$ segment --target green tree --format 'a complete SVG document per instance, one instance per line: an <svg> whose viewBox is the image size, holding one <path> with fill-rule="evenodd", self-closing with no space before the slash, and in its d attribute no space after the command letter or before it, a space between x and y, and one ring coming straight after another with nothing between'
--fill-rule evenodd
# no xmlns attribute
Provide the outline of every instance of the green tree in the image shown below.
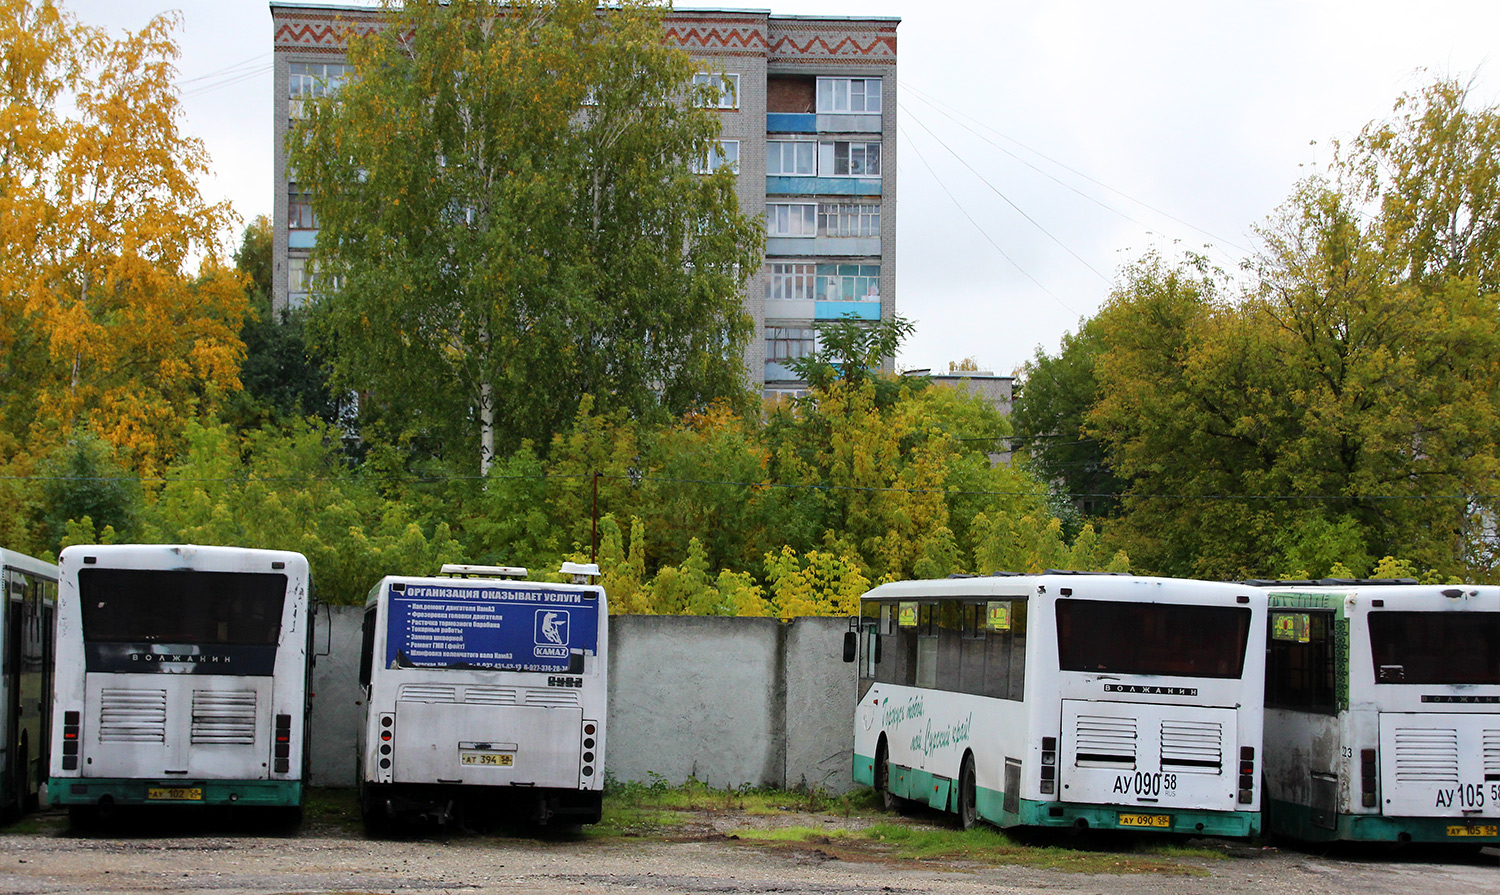
<svg viewBox="0 0 1500 895"><path fill-rule="evenodd" d="M914 323L898 315L869 323L847 314L844 318L817 324L819 349L803 357L791 360L788 365L799 378L813 387L825 388L836 382L855 384L879 379L880 372L894 357L901 343L907 339L915 329Z"/></svg>
<svg viewBox="0 0 1500 895"><path fill-rule="evenodd" d="M250 311L239 334L245 346L245 355L239 374L244 391L226 412L245 428L279 419L309 414L331 423L337 418L337 406L329 389L321 363L307 342L304 310L287 308L277 315L272 308L272 225L268 217L259 216L245 227L240 246L234 258L237 269L249 284Z"/></svg>
<svg viewBox="0 0 1500 895"><path fill-rule="evenodd" d="M1474 107L1466 84L1447 78L1397 100L1393 119L1370 123L1343 154L1339 166L1355 199L1378 203L1379 215L1371 236L1381 241L1393 268L1412 284L1432 286L1445 279L1472 277L1480 291L1490 295L1500 291L1500 107Z"/></svg>
<svg viewBox="0 0 1500 895"><path fill-rule="evenodd" d="M135 534L143 500L139 480L125 470L109 444L95 436L85 433L56 449L39 467L43 478L40 522L46 549L56 552L61 549L71 523L89 520L88 526L110 527L127 541Z"/></svg>
<svg viewBox="0 0 1500 895"><path fill-rule="evenodd" d="M602 13L594 0L418 0L390 9L383 29L350 39L349 57L358 74L334 98L310 106L305 124L290 138L290 160L317 202L320 224L314 328L331 355L336 386L367 392L408 430L432 431L447 455L479 458L479 467L528 438L543 446L567 423L581 394L595 395L603 412L622 408L639 418L673 416L722 398L744 403L743 350L752 327L740 304L744 276L757 265L764 227L738 212L732 171L693 174L719 139L718 114L703 107L711 88L688 88L695 64L661 40L660 7L648 0L624 0Z"/></svg>
<svg viewBox="0 0 1500 895"><path fill-rule="evenodd" d="M1086 432L1085 417L1099 396L1095 367L1103 346L1097 319L1083 321L1077 333L1064 333L1058 355L1052 356L1038 348L1034 357L1026 364L1010 419L1016 434L1015 445L1020 459L1086 517L1108 516L1115 511L1125 483L1115 475L1106 462L1105 446Z"/></svg>

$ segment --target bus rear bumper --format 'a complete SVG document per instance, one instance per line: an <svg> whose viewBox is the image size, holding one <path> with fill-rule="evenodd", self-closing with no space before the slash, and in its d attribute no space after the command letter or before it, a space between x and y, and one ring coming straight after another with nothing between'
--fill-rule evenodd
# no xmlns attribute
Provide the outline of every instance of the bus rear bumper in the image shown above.
<svg viewBox="0 0 1500 895"><path fill-rule="evenodd" d="M1462 818L1335 814L1330 828L1326 819L1321 823L1314 823L1311 810L1308 806L1273 800L1268 803L1267 827L1270 832L1306 841L1346 841L1402 843L1435 843L1457 845L1493 845L1500 842L1500 818L1489 817Z"/></svg>
<svg viewBox="0 0 1500 895"><path fill-rule="evenodd" d="M51 778L48 783L49 800L54 807L79 807L105 804L118 807L149 805L183 805L267 807L294 807L303 804L303 783L298 781L236 780L162 780L119 778Z"/></svg>
<svg viewBox="0 0 1500 895"><path fill-rule="evenodd" d="M1259 812L1246 811L1215 811L1144 808L1134 809L1123 806L1104 806L1035 801L1021 799L1018 812L1006 824L1041 827L1115 830L1166 833L1233 838L1250 838L1259 835L1261 825Z"/></svg>

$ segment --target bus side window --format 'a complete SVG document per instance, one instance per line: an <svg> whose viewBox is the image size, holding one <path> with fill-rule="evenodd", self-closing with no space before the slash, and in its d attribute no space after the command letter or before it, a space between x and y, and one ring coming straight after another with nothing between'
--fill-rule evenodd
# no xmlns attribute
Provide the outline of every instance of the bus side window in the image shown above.
<svg viewBox="0 0 1500 895"><path fill-rule="evenodd" d="M372 605L365 611L362 625L361 650L359 673L359 682L367 691L371 684L377 607Z"/></svg>
<svg viewBox="0 0 1500 895"><path fill-rule="evenodd" d="M1003 600L984 603L984 674L982 687L974 692L991 697L1019 700L1023 697L1024 683L1026 628L1026 602L1022 600Z"/></svg>
<svg viewBox="0 0 1500 895"><path fill-rule="evenodd" d="M1331 714L1335 712L1334 656L1332 613L1327 611L1273 611L1270 618L1271 632L1268 648L1265 699L1268 707L1298 709Z"/></svg>
<svg viewBox="0 0 1500 895"><path fill-rule="evenodd" d="M881 603L880 608L880 620L878 630L881 637L882 657L876 668L875 679L882 683L889 683L911 686L916 680L918 627L904 627L900 625L899 603Z"/></svg>

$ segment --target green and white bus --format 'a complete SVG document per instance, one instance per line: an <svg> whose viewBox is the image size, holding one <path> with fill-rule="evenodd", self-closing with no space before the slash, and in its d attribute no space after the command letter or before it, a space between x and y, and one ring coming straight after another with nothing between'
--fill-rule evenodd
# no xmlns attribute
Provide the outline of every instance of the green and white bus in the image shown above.
<svg viewBox="0 0 1500 895"><path fill-rule="evenodd" d="M1270 622L1266 687L1265 812L1268 831L1310 841L1342 840L1479 844L1500 843L1500 587L1427 585L1404 581L1266 583Z"/></svg>
<svg viewBox="0 0 1500 895"><path fill-rule="evenodd" d="M1050 573L1031 576L1000 575L889 583L863 595L860 617L845 642L845 660L858 662L858 697L854 727L854 779L879 789L889 805L916 802L956 813L965 828L982 819L998 826L1140 829L1239 837L1255 836L1259 827L1266 596L1256 588L1216 582L1079 573Z"/></svg>
<svg viewBox="0 0 1500 895"><path fill-rule="evenodd" d="M279 815L295 816L303 804L311 642L310 581L307 560L300 553L246 548L182 545L75 545L61 551L49 799L54 806L67 806L74 823L84 823L128 805L230 805L278 810Z"/></svg>

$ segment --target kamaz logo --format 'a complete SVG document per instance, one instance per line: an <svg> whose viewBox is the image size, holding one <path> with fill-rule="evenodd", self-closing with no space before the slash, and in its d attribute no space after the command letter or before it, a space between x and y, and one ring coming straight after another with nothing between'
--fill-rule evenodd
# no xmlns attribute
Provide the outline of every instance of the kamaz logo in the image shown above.
<svg viewBox="0 0 1500 895"><path fill-rule="evenodd" d="M534 655L539 658L566 658L569 654L569 635L570 615L567 610L557 609L538 609L535 613L534 640Z"/></svg>

